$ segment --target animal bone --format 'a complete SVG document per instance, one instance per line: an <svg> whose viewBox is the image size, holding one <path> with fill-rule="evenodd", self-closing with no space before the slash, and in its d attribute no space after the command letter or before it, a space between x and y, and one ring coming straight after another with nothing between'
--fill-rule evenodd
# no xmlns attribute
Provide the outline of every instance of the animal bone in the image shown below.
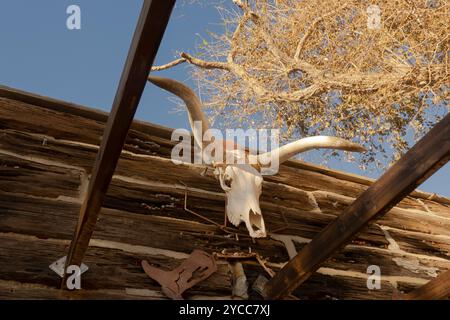
<svg viewBox="0 0 450 320"><path fill-rule="evenodd" d="M315 136L301 139L283 146L277 149L256 156L251 154L243 148L239 148L233 142L223 141L225 155L224 159L229 159L230 154L232 159L246 159L251 160L237 163L216 163L212 162L215 169L214 173L226 195L226 207L225 212L229 220L233 225L238 226L243 222L252 238L259 238L267 236L264 220L260 209L259 200L262 190L263 179L261 170L269 160L278 159L279 164L300 153L313 149L322 148L337 149L356 152L362 152L367 151L360 145L340 138L324 136ZM194 136L194 143L203 150L205 146L205 141L211 141L210 137L204 135L209 128L209 124L202 110L202 104L192 89L181 83L172 79L150 76L148 81L176 95L184 101L188 110L189 119ZM195 121L201 121L201 126L194 126Z"/></svg>

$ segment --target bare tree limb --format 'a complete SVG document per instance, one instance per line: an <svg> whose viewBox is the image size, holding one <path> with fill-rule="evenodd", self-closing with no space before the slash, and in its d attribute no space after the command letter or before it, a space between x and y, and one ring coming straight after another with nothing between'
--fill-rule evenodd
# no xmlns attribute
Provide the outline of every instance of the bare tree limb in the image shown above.
<svg viewBox="0 0 450 320"><path fill-rule="evenodd" d="M164 65L152 67L151 71L160 71L168 69L183 63L187 62L193 65L206 69L220 69L229 71L229 68L226 63L218 62L214 62L202 60L198 58L196 58L186 53L181 53L180 56L182 57Z"/></svg>
<svg viewBox="0 0 450 320"><path fill-rule="evenodd" d="M202 60L198 58L192 56L186 53L182 53L181 56L183 58L188 62L199 67L206 69L220 69L224 70L229 71L229 67L226 63L218 62L214 62Z"/></svg>
<svg viewBox="0 0 450 320"><path fill-rule="evenodd" d="M151 71L160 71L168 69L183 63L187 61L186 60L185 58L179 58L169 63L159 66L153 66L151 69Z"/></svg>
<svg viewBox="0 0 450 320"><path fill-rule="evenodd" d="M317 24L326 18L347 7L348 3L344 3L343 5L336 9L328 12L321 16L316 18L306 30L303 36L300 40L297 47L294 57L294 59L298 61L305 43L308 38L311 34L312 32L315 28Z"/></svg>

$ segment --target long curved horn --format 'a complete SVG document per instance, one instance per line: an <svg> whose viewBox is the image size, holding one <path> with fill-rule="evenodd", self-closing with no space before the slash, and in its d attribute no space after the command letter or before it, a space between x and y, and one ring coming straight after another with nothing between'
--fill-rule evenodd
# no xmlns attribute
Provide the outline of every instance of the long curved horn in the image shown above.
<svg viewBox="0 0 450 320"><path fill-rule="evenodd" d="M180 98L184 101L188 110L189 121L193 132L196 143L201 147L203 146L203 133L209 129L209 124L207 119L205 115L202 110L202 105L199 98L196 95L192 89L182 83L172 79L166 78L161 77L149 76L148 80L159 87L174 94ZM194 121L201 121L201 133L194 125Z"/></svg>
<svg viewBox="0 0 450 320"><path fill-rule="evenodd" d="M313 149L323 148L330 149L336 149L357 152L363 152L367 151L365 148L358 144L340 138L327 136L314 136L301 139L283 146L277 149L270 152L265 153L258 156L258 160L263 163L267 162L267 159L272 159L272 156L276 156L278 152L279 165L280 164L300 153Z"/></svg>

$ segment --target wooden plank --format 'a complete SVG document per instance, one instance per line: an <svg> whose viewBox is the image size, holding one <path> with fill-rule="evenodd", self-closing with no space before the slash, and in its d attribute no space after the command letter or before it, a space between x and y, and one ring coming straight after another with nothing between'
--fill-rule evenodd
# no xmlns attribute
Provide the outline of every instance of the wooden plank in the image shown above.
<svg viewBox="0 0 450 320"><path fill-rule="evenodd" d="M445 299L450 298L450 270L448 270L426 284L408 293L408 294L402 295L398 298L405 300L434 300Z"/></svg>
<svg viewBox="0 0 450 320"><path fill-rule="evenodd" d="M323 262L333 255L336 251L346 245L352 238L372 221L382 216L436 171L448 162L450 155L450 114L448 114L379 179L359 197L334 221L325 228L286 265L274 278L270 279L265 288L265 297L271 299L279 299L289 294L313 274Z"/></svg>
<svg viewBox="0 0 450 320"><path fill-rule="evenodd" d="M38 163L15 157L5 155L0 152L0 191L10 192L8 193L27 194L37 196L41 196L44 189L46 197L50 197L54 198L61 197L66 197L79 198L79 188L81 184L81 171L73 168L61 167L50 164L46 164Z"/></svg>
<svg viewBox="0 0 450 320"><path fill-rule="evenodd" d="M146 275L142 268L141 263L144 259L156 267L166 270L173 270L185 259L184 255L179 257L169 255L175 252L170 252L166 255L150 247L145 247L140 250L124 250L120 243L105 241L93 241L93 245L89 249L85 257L85 263L89 265L90 270L82 275L81 284L82 289L87 291L102 290L110 290L143 289L155 291L161 291L161 286ZM69 241L57 239L41 239L30 236L11 233L5 234L0 233L0 262L2 269L0 281L12 281L24 283L37 284L55 288L59 280L53 271L48 268L48 259L58 259L67 249ZM201 294L213 296L220 295L224 296L230 294L230 278L227 264L219 263L217 272L210 277L187 292L185 297Z"/></svg>
<svg viewBox="0 0 450 320"><path fill-rule="evenodd" d="M94 167L85 200L81 208L78 222L74 237L69 250L67 265L80 265L83 259L96 224L98 215L115 169L143 91L152 65L168 22L175 0L159 1L145 0L120 82L113 105L112 111L107 122L102 142Z"/></svg>
<svg viewBox="0 0 450 320"><path fill-rule="evenodd" d="M49 286L33 283L28 283L13 281L8 281L0 280L0 300L158 300L166 298L163 293L158 291L146 289L142 290L128 290L124 289L116 290L72 290L74 291L54 289L56 288L53 286Z"/></svg>
<svg viewBox="0 0 450 320"><path fill-rule="evenodd" d="M0 126L13 127L20 124L20 129L29 133L31 128L35 133L37 128L44 132L53 134L55 138L62 138L60 135L70 130L73 125L83 126L84 129L92 131L98 127L103 128L108 119L109 113L104 111L83 106L56 99L35 94L4 86L0 86L0 119ZM153 136L156 138L163 138L170 141L173 129L139 120L134 120L131 128ZM62 121L66 120L68 124L56 122L59 130L45 125L49 122L40 123L38 119L43 117L48 118L57 118ZM75 137L86 136L84 131L72 132L70 136ZM90 122L90 124L83 125L81 122ZM26 123L31 123L33 126L26 126ZM23 115L18 111L24 109ZM28 114L33 112L33 117ZM95 140L98 145L100 140Z"/></svg>

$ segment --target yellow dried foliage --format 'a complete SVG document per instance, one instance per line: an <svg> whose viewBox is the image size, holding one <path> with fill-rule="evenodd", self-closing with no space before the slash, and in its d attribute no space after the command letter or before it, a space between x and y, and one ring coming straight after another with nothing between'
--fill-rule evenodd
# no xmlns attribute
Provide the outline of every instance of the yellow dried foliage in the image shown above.
<svg viewBox="0 0 450 320"><path fill-rule="evenodd" d="M207 108L215 119L224 126L282 127L285 139L324 134L350 139L365 145L370 151L360 158L361 165L373 164L384 165L400 156L408 147L408 142L420 137L449 110L449 2L441 0L351 0L347 1L325 0L299 0L247 1L235 0L233 6L219 7L224 27L222 34L211 34L210 40L202 42L195 57L184 52L179 59L167 65L153 68L158 71L185 62L190 63Z"/></svg>

